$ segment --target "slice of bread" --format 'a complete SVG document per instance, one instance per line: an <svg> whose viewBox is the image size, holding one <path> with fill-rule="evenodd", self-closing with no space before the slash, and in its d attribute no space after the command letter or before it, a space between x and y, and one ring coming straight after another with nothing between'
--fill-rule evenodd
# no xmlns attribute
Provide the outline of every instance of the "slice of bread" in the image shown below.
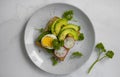
<svg viewBox="0 0 120 77"><path fill-rule="evenodd" d="M52 24L58 19L60 18L56 16L54 16L54 17L50 19L45 28L45 31L48 31Z"/></svg>
<svg viewBox="0 0 120 77"><path fill-rule="evenodd" d="M49 20L45 28L45 31L48 31L49 27L50 28L54 21L55 21L60 17L55 16ZM40 40L36 40L35 43L38 47L42 47L41 42L40 44Z"/></svg>

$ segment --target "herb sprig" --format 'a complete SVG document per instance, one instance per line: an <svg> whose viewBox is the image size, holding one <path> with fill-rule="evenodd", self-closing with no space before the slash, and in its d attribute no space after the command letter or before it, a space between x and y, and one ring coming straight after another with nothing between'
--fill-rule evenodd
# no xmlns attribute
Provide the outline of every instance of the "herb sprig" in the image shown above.
<svg viewBox="0 0 120 77"><path fill-rule="evenodd" d="M73 17L73 13L74 15L73 10L69 10L65 12L64 13L62 17L68 20L71 20Z"/></svg>
<svg viewBox="0 0 120 77"><path fill-rule="evenodd" d="M90 72L96 63L102 60L107 57L112 59L114 55L114 52L111 50L106 51L106 50L102 42L101 42L96 45L96 49L98 49L98 57L97 58L93 63L88 70L88 73L90 73ZM104 54L103 56L101 55Z"/></svg>
<svg viewBox="0 0 120 77"><path fill-rule="evenodd" d="M54 66L58 64L58 60L54 57L51 57L52 65Z"/></svg>
<svg viewBox="0 0 120 77"><path fill-rule="evenodd" d="M63 40L61 41L57 40L59 39L55 39L51 42L53 43L53 48L57 50L61 48L60 47L64 46L64 41Z"/></svg>

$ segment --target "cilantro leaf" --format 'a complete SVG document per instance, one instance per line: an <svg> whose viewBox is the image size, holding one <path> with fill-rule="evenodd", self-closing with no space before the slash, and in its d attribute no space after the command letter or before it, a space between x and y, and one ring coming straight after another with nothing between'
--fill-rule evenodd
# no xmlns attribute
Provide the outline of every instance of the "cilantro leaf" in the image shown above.
<svg viewBox="0 0 120 77"><path fill-rule="evenodd" d="M113 58L114 54L115 53L111 50L108 50L106 53L106 50L103 44L103 42L102 44L101 42L97 44L96 47L98 50L99 48L98 52L98 54L99 52L98 57L93 63L88 70L88 72L89 74L92 68L93 68L96 63L102 60L107 57L109 58ZM101 53L105 53L104 54L101 58Z"/></svg>
<svg viewBox="0 0 120 77"><path fill-rule="evenodd" d="M111 50L107 51L107 53L105 55L110 58L113 58L114 54L115 53Z"/></svg>
<svg viewBox="0 0 120 77"><path fill-rule="evenodd" d="M102 42L101 42L97 44L96 47L98 49L102 51L102 52L106 52L106 50Z"/></svg>
<svg viewBox="0 0 120 77"><path fill-rule="evenodd" d="M53 48L58 50L60 47L59 40L55 39L51 42L53 43Z"/></svg>
<svg viewBox="0 0 120 77"><path fill-rule="evenodd" d="M54 67L56 64L58 64L58 60L54 57L51 57L51 60Z"/></svg>
<svg viewBox="0 0 120 77"><path fill-rule="evenodd" d="M82 33L81 32L78 38L79 41L84 40L84 34Z"/></svg>
<svg viewBox="0 0 120 77"><path fill-rule="evenodd" d="M48 53L52 53L53 55L54 51L53 49L49 49L45 48Z"/></svg>
<svg viewBox="0 0 120 77"><path fill-rule="evenodd" d="M69 10L65 12L64 13L62 17L68 20L71 20L73 17L73 10Z"/></svg>
<svg viewBox="0 0 120 77"><path fill-rule="evenodd" d="M78 51L74 52L73 52L71 56L72 58L79 57L83 56L83 54Z"/></svg>
<svg viewBox="0 0 120 77"><path fill-rule="evenodd" d="M38 36L37 41L41 41L42 38L47 34L49 34L49 32L44 32L42 33Z"/></svg>
<svg viewBox="0 0 120 77"><path fill-rule="evenodd" d="M60 42L60 46L64 46L64 40L61 40Z"/></svg>

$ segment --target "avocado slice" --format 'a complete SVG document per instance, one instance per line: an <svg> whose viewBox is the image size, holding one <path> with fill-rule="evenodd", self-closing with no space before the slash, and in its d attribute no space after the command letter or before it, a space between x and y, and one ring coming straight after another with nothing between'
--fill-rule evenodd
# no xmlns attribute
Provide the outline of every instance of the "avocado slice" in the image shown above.
<svg viewBox="0 0 120 77"><path fill-rule="evenodd" d="M58 36L59 40L64 40L68 34L71 34L75 40L78 40L78 36L79 36L78 32L73 29L74 28L68 28L70 29L66 29L60 32L60 34Z"/></svg>
<svg viewBox="0 0 120 77"><path fill-rule="evenodd" d="M75 30L75 31L79 31L80 30L80 26L78 26L73 24L69 24L67 25L63 27L62 27L61 31L65 30L66 29L71 28Z"/></svg>
<svg viewBox="0 0 120 77"><path fill-rule="evenodd" d="M51 18L47 24L46 28L45 26L45 31L51 31L51 27L54 22L58 19L60 18L56 16L52 17L54 18Z"/></svg>
<svg viewBox="0 0 120 77"><path fill-rule="evenodd" d="M54 30L56 34L54 35L58 35L61 29L64 25L68 24L68 21L65 19L60 19L60 21L59 19L55 25Z"/></svg>
<svg viewBox="0 0 120 77"><path fill-rule="evenodd" d="M56 23L61 19L59 18L55 20L51 26L50 30L51 28L51 33L54 34L56 34L54 30Z"/></svg>

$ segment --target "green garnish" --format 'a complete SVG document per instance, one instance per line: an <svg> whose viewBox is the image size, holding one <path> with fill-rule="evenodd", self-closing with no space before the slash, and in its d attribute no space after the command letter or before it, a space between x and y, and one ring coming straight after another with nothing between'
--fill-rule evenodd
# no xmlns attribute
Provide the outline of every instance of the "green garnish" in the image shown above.
<svg viewBox="0 0 120 77"><path fill-rule="evenodd" d="M49 49L45 48L48 53L52 53L53 54L54 53L54 49Z"/></svg>
<svg viewBox="0 0 120 77"><path fill-rule="evenodd" d="M51 57L51 60L54 67L56 64L58 64L58 60L54 57Z"/></svg>
<svg viewBox="0 0 120 77"><path fill-rule="evenodd" d="M82 33L81 32L78 38L79 41L84 40L84 34Z"/></svg>
<svg viewBox="0 0 120 77"><path fill-rule="evenodd" d="M38 30L42 33L43 31L44 33L44 29L42 28Z"/></svg>
<svg viewBox="0 0 120 77"><path fill-rule="evenodd" d="M98 57L97 58L93 63L88 70L88 72L89 74L91 70L96 63L102 60L106 57L111 58L112 59L114 55L114 52L112 50L108 50L106 53L106 50L103 44L104 43L98 43L96 46L96 47L98 50ZM104 55L101 57L101 56L103 53Z"/></svg>
<svg viewBox="0 0 120 77"><path fill-rule="evenodd" d="M64 46L64 41L62 39L60 42L60 46Z"/></svg>
<svg viewBox="0 0 120 77"><path fill-rule="evenodd" d="M83 56L83 54L78 51L74 52L73 52L71 56L71 58L74 58Z"/></svg>
<svg viewBox="0 0 120 77"><path fill-rule="evenodd" d="M58 50L60 47L59 40L55 39L54 39L52 43L53 43L53 48Z"/></svg>
<svg viewBox="0 0 120 77"><path fill-rule="evenodd" d="M70 20L73 18L73 10L69 10L65 12L64 13L62 17L65 19Z"/></svg>
<svg viewBox="0 0 120 77"><path fill-rule="evenodd" d="M41 41L42 37L43 37L47 34L49 34L49 32L45 32L41 33L37 39L37 41Z"/></svg>
<svg viewBox="0 0 120 77"><path fill-rule="evenodd" d="M61 48L60 47L64 46L64 41L61 40L60 42L58 39L54 39L52 43L53 43L53 48L57 50Z"/></svg>
<svg viewBox="0 0 120 77"><path fill-rule="evenodd" d="M102 43L98 43L96 46L97 50L98 48L100 52L106 52L106 50L103 44Z"/></svg>
<svg viewBox="0 0 120 77"><path fill-rule="evenodd" d="M46 31L42 28L38 29L36 27L35 29L42 33L42 32Z"/></svg>
<svg viewBox="0 0 120 77"><path fill-rule="evenodd" d="M112 58L113 58L114 54L112 50L109 50L106 54L107 57Z"/></svg>

